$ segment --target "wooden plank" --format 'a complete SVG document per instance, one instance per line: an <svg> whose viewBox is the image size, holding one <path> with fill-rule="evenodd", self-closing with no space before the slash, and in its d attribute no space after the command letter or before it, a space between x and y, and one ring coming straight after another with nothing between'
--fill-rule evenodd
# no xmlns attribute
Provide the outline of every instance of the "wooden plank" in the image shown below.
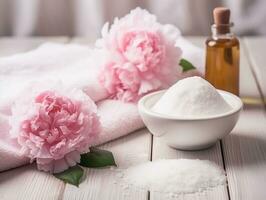
<svg viewBox="0 0 266 200"><path fill-rule="evenodd" d="M266 37L247 37L245 38L244 39L244 44L245 44L247 48L247 52L250 59L250 62L251 68L255 76L255 78L258 84L260 93L262 94L264 101L265 106L266 104L266 69L265 65L266 65L265 59L266 43Z"/></svg>
<svg viewBox="0 0 266 200"><path fill-rule="evenodd" d="M223 168L223 161L220 144L219 142L214 146L208 149L200 151L182 151L171 148L159 137L153 137L153 147L152 158L153 160L162 159L181 159L179 158L196 159L209 160L214 162ZM222 186L214 189L210 191L207 191L201 194L192 194L180 196L179 195L178 199L200 199L204 200L208 199L212 200L215 199L219 199L223 200L228 199L227 188L226 186ZM201 47L204 47L205 38L201 37L189 37L188 39L194 44ZM173 197L151 192L153 193L150 194L151 199L155 200L162 199L173 199Z"/></svg>
<svg viewBox="0 0 266 200"><path fill-rule="evenodd" d="M68 200L76 199L83 200L92 199L127 200L142 200L147 199L147 192L145 191L138 190L134 188L123 188L118 182L116 183L116 171L109 169L85 169L85 180L80 184L79 188L71 185L67 184L64 192L63 199L70 199ZM113 152L116 162L120 168L126 168L133 165L148 161L150 158L151 141L151 137L147 129L142 129L144 130L137 131L129 135L103 145L99 146L99 148L108 150Z"/></svg>
<svg viewBox="0 0 266 200"><path fill-rule="evenodd" d="M266 183L266 121L265 114L263 110L263 103L261 99L253 76L247 58L248 57L246 53L242 48L241 54L240 75L240 96L242 97L247 94L259 99L256 105L248 104L245 105L239 121L232 133L223 140L224 159L227 173L230 196L231 200L238 199L246 200L251 199L265 199L266 193L265 187ZM246 44L241 41L242 47Z"/></svg>
<svg viewBox="0 0 266 200"><path fill-rule="evenodd" d="M108 169L86 169L85 180L80 184L79 188L67 184L64 192L63 199L115 199L113 200L126 199L136 199L140 200L143 199L147 199L147 191L141 191L131 188L126 189L120 186L119 183L115 184L115 171ZM119 168L126 168L132 165L144 162L150 160L151 146L151 136L146 129L142 129L144 130L137 131L129 135L102 145L98 148L106 149L112 151L114 155ZM75 38L70 42L82 44L92 45L91 40L85 39Z"/></svg>
<svg viewBox="0 0 266 200"><path fill-rule="evenodd" d="M35 165L24 166L19 168L0 173L0 196L1 200L28 200L45 199L49 199L54 200L58 199L64 190L65 184L51 175L47 173L38 171Z"/></svg>
<svg viewBox="0 0 266 200"><path fill-rule="evenodd" d="M0 40L0 57L8 56L13 54L28 51L35 48L41 44L45 42L50 41L62 43L66 43L68 40L68 38L66 37L36 37L26 38L6 37L1 37Z"/></svg>
<svg viewBox="0 0 266 200"><path fill-rule="evenodd" d="M64 189L65 185L63 182L58 180L51 175L50 174L38 171L34 165L28 165L22 167L0 173L0 199L5 200L26 199L24 200L47 199L58 199L62 193ZM8 38L0 39L0 56L4 56L11 55L15 53L27 51L32 49L44 42L51 41L62 42L66 42L68 38L57 37L55 38L44 38L24 39L18 39Z"/></svg>

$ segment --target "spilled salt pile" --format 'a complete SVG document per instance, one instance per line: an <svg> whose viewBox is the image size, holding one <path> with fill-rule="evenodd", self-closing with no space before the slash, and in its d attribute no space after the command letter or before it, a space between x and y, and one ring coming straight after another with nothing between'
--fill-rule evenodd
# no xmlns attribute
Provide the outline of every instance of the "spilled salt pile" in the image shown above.
<svg viewBox="0 0 266 200"><path fill-rule="evenodd" d="M157 113L166 114L170 116L192 117L194 118L215 115L224 113L230 111L232 108L223 98L211 84L202 78L194 76L196 77L190 77L179 81L167 90L164 94L153 107L152 110Z"/></svg>
<svg viewBox="0 0 266 200"><path fill-rule="evenodd" d="M120 172L119 176L122 183L141 189L145 189L150 191L173 194L183 194L200 192L222 185L226 184L226 177L224 171L218 166L214 163L209 161L203 160L177 159L167 159L163 160L159 160L138 165L131 167Z"/></svg>

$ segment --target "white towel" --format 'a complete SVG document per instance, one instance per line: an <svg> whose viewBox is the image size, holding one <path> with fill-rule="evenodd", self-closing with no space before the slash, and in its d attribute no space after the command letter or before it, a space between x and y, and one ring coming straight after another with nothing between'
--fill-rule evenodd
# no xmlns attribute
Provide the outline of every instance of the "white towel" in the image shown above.
<svg viewBox="0 0 266 200"><path fill-rule="evenodd" d="M99 67L101 59L97 51L93 51L87 46L72 44L66 44L47 43L34 50L4 58L0 58L0 111L10 106L9 104L26 88L32 83L37 81L41 82L43 81L47 82L60 81L67 87L73 87L82 89L86 93L95 101L96 101L106 98L108 95L106 91L99 83L97 79L99 71ZM97 63L96 65L93 56L98 56Z"/></svg>

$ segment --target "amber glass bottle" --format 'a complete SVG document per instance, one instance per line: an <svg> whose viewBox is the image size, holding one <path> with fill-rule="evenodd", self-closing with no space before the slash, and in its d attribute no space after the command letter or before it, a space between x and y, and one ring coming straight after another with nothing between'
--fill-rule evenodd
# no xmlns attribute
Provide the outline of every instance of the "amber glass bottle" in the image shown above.
<svg viewBox="0 0 266 200"><path fill-rule="evenodd" d="M215 23L212 27L212 35L206 42L206 71L205 78L213 85L218 89L226 90L239 96L239 55L240 57L239 48L239 42L238 40L231 31L233 24L229 22L229 16L224 20L223 12L218 13L214 11L214 18ZM221 23L222 19L226 22ZM227 8L226 12L228 12ZM230 10L229 13L230 16Z"/></svg>

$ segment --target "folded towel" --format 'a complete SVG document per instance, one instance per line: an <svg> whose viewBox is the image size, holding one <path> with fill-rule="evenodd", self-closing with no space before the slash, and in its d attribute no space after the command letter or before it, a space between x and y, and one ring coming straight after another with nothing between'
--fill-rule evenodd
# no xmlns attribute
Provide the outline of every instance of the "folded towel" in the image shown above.
<svg viewBox="0 0 266 200"><path fill-rule="evenodd" d="M66 45L53 43L47 43L34 50L27 52L0 59L0 93L5 95L0 95L0 111L5 110L22 91L34 82L41 82L45 81L47 85L49 82L58 81L62 82L67 87L73 87L82 89L86 93L95 101L97 101L106 98L108 95L106 91L99 83L97 79L99 71L99 67L101 59L100 57L96 65L94 60L92 54L99 57L102 55L97 53L97 51L93 51L86 46L71 44Z"/></svg>
<svg viewBox="0 0 266 200"><path fill-rule="evenodd" d="M95 143L97 146L97 144L101 144L114 139L125 135L144 127L143 121L141 120L136 104L130 103L124 103L120 101L114 100L104 100L98 103L97 102L99 117L100 115L100 120L102 124L102 129L103 129L98 139Z"/></svg>
<svg viewBox="0 0 266 200"><path fill-rule="evenodd" d="M10 137L9 132L10 126L9 128L8 120L8 116L4 115L0 115L0 161L0 171L1 171L19 166L23 165L29 162L29 159L24 157L20 155L19 150L19 148L16 143L13 142Z"/></svg>
<svg viewBox="0 0 266 200"><path fill-rule="evenodd" d="M98 80L99 68L99 63L103 60L98 56L97 66L94 62L95 58L92 60L92 54L99 56L96 51L93 51L86 46L71 44L64 45L59 44L47 43L32 51L0 59L0 93L5 95L0 95L0 160L6 162L0 162L0 171L16 167L28 163L28 159L20 155L18 144L12 140L9 134L9 128L8 119L11 113L10 109L13 102L20 94L23 90L36 81L49 83L53 84L53 81L60 81L67 87L80 88L93 99L97 104L100 118L103 129L95 145L101 144L132 132L143 127L144 125L138 113L136 104L130 103L125 103L115 100L105 100L108 96L106 90L100 85ZM183 39L176 42L181 47L185 53L185 58L187 58L203 72L204 60L203 51L187 41Z"/></svg>
<svg viewBox="0 0 266 200"><path fill-rule="evenodd" d="M198 69L203 76L205 73L205 59L204 51L200 48L194 45L189 41L182 37L178 37L180 38L176 41L176 46L179 46L182 50L182 57L186 59L191 62L195 67L196 65L197 71Z"/></svg>
<svg viewBox="0 0 266 200"><path fill-rule="evenodd" d="M67 87L73 87L82 89L87 94L95 101L99 101L108 97L108 94L104 87L99 84L98 77L100 70L100 66L104 60L101 54L96 51L91 49L87 46L74 44L65 44L47 43L34 50L4 58L0 58L0 90L1 94L6 94L0 96L0 112L9 107L11 102L27 87L35 81L42 81L53 80L60 81ZM175 44L181 48L183 52L183 57L189 60L196 66L198 70L204 73L204 58L202 49L196 47L182 37L181 36Z"/></svg>

